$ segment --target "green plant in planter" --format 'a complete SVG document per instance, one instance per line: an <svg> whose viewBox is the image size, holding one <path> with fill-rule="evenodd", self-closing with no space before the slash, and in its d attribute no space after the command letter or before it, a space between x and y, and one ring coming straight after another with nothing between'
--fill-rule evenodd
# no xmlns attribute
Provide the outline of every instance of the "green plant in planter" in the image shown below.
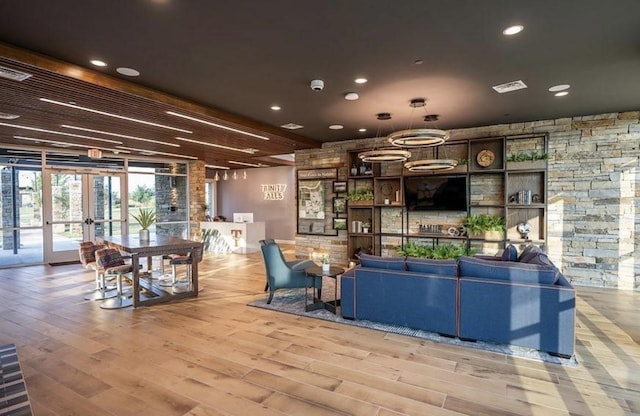
<svg viewBox="0 0 640 416"><path fill-rule="evenodd" d="M350 201L363 201L372 200L374 199L374 195L372 190L370 189L356 189L354 190L349 192L346 198Z"/></svg>
<svg viewBox="0 0 640 416"><path fill-rule="evenodd" d="M431 247L426 246L422 244L410 242L403 245L403 247L397 251L398 256L410 257L425 258L432 258L432 251Z"/></svg>
<svg viewBox="0 0 640 416"><path fill-rule="evenodd" d="M457 163L459 166L466 165L468 164L468 160L465 158L459 158L461 159L457 159Z"/></svg>
<svg viewBox="0 0 640 416"><path fill-rule="evenodd" d="M471 256L475 253L475 249L468 249L463 246L450 243L437 245L433 248L417 243L407 243L396 253L400 256L434 259L455 259L461 256Z"/></svg>
<svg viewBox="0 0 640 416"><path fill-rule="evenodd" d="M507 162L516 162L529 161L544 160L548 159L548 154L543 152L533 151L534 152L526 153L518 152L511 154L507 157Z"/></svg>
<svg viewBox="0 0 640 416"><path fill-rule="evenodd" d="M147 230L156 220L156 212L152 209L139 209L138 215L132 214L132 216L140 225L142 230Z"/></svg>
<svg viewBox="0 0 640 416"><path fill-rule="evenodd" d="M504 218L501 216L485 214L471 214L464 220L463 224L466 230L469 235L479 235L488 231L496 231L505 232L505 227Z"/></svg>

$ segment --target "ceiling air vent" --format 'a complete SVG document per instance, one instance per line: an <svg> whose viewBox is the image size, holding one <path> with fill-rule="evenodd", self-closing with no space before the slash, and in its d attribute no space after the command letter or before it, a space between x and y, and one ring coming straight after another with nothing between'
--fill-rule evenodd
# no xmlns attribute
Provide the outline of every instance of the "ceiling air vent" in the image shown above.
<svg viewBox="0 0 640 416"><path fill-rule="evenodd" d="M293 130L303 128L303 127L304 126L293 123L286 123L288 124L281 125L281 127L286 129Z"/></svg>
<svg viewBox="0 0 640 416"><path fill-rule="evenodd" d="M31 77L33 75L13 69L1 66L0 67L0 77L18 81L22 81L27 79Z"/></svg>
<svg viewBox="0 0 640 416"><path fill-rule="evenodd" d="M494 86L492 88L499 93L504 93L518 90L527 88L526 84L521 80L517 80L519 81L514 81Z"/></svg>

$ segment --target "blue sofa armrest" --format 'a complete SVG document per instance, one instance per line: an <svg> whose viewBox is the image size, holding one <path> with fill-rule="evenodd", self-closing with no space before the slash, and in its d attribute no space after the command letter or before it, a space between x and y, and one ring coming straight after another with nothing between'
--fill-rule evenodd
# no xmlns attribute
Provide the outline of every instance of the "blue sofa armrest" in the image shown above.
<svg viewBox="0 0 640 416"><path fill-rule="evenodd" d="M501 344L510 344L571 357L574 353L575 327L575 291L562 275L555 284L521 283L470 277L461 277L459 281L460 288L459 337L464 339L479 340Z"/></svg>
<svg viewBox="0 0 640 416"><path fill-rule="evenodd" d="M355 271L359 266L346 271L341 277L340 283L341 285L341 311L343 318L350 319L355 319Z"/></svg>

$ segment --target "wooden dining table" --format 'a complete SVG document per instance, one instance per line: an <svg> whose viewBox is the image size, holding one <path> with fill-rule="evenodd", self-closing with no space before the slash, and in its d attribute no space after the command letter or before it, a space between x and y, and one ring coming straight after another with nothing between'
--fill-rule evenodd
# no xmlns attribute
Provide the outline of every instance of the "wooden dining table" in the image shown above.
<svg viewBox="0 0 640 416"><path fill-rule="evenodd" d="M132 264L133 307L146 306L189 297L197 297L199 289L198 284L198 262L201 258L203 247L201 242L169 236L151 234L149 241L141 241L137 235L106 236L97 238L98 242L117 249L130 255ZM189 290L174 293L171 289L160 285L157 277L153 277L152 260L153 256L161 256L175 253L186 254L191 257L191 281L188 286ZM147 271L140 271L140 257L147 257ZM141 288L145 289L145 294L141 296Z"/></svg>

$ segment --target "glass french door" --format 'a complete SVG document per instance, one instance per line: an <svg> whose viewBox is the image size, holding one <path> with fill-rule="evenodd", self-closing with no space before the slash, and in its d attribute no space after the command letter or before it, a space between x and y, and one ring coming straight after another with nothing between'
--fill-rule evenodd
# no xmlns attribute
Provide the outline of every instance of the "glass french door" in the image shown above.
<svg viewBox="0 0 640 416"><path fill-rule="evenodd" d="M122 199L125 182L125 177L123 173L98 172L78 170L56 170L46 170L44 195L47 218L45 222L45 263L56 263L78 261L78 244L83 241L94 241L98 237L122 234L125 227L125 208Z"/></svg>

